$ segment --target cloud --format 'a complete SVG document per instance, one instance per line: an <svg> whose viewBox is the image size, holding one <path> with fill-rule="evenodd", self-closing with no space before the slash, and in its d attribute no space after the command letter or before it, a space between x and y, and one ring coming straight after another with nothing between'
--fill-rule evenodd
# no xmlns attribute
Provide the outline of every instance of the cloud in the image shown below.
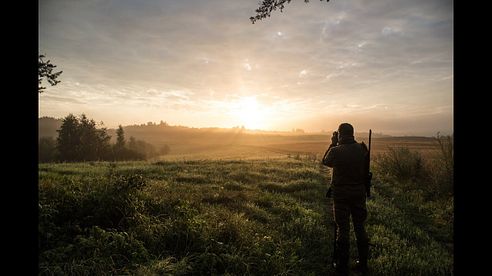
<svg viewBox="0 0 492 276"><path fill-rule="evenodd" d="M245 70L250 71L252 70L252 68L250 64L248 63L244 63L243 66Z"/></svg>
<svg viewBox="0 0 492 276"><path fill-rule="evenodd" d="M306 77L307 73L307 72L304 68L303 70L299 72L299 77L301 78Z"/></svg>
<svg viewBox="0 0 492 276"><path fill-rule="evenodd" d="M398 106L412 116L419 112L408 106L421 106L426 111L452 104L452 1L396 0L310 2L292 1L285 10L253 25L249 20L258 4L254 1L157 1L151 0L140 3L129 1L45 1L40 2L39 47L63 72L60 85L49 88L50 97L41 98L40 114L59 112L62 108L54 104L73 99L74 108L101 108L100 115L113 109L109 106L122 105L139 109L147 98L153 108L164 108L169 112L185 107L192 111L201 112L214 107L205 105L209 100L225 101L232 96L246 96L267 93L292 103L300 95L309 100L310 110L317 114L322 111L321 101L340 104L332 106L334 110L347 105L374 106L383 102L388 106ZM176 113L177 119L190 120L190 116ZM141 113L149 115L151 111Z"/></svg>
<svg viewBox="0 0 492 276"><path fill-rule="evenodd" d="M388 36L398 34L402 33L401 32L401 30L393 28L386 26L382 29L381 34L382 32L383 36Z"/></svg>
<svg viewBox="0 0 492 276"><path fill-rule="evenodd" d="M87 103L86 102L76 99L68 97L64 97L45 95L43 95L39 98L41 98L41 101L48 101L66 103L83 104Z"/></svg>

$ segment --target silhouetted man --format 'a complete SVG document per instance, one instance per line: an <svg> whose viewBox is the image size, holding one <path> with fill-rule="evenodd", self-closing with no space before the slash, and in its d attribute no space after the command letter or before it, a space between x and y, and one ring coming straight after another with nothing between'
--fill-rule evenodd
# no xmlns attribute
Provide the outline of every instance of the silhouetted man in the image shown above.
<svg viewBox="0 0 492 276"><path fill-rule="evenodd" d="M337 132L333 132L332 142L323 159L323 164L333 168L332 173L331 186L327 196L333 195L334 205L333 209L337 231L337 235L336 239L337 249L336 272L340 275L348 275L350 219L351 214L357 243L359 258L356 269L363 273L367 273L368 243L368 238L364 225L367 217L365 180L368 170L367 166L368 150L364 143L357 143L354 138L354 131L353 126L347 123L341 123Z"/></svg>

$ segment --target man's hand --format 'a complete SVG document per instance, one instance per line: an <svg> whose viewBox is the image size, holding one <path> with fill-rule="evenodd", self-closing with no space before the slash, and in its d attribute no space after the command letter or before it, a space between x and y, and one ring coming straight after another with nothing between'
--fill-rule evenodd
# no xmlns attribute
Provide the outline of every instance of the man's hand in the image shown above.
<svg viewBox="0 0 492 276"><path fill-rule="evenodd" d="M332 137L331 136L331 141L333 146L336 146L338 142L338 132L336 131L334 131Z"/></svg>

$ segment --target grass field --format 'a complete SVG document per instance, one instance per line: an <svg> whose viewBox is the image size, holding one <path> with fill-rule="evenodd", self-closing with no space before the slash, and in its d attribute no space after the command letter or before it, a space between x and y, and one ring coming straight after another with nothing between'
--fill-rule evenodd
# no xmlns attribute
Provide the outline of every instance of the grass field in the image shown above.
<svg viewBox="0 0 492 276"><path fill-rule="evenodd" d="M105 163L39 164L39 193L40 221L39 225L40 275L127 275L331 275L329 263L332 250L333 232L331 201L324 196L329 182L329 171L308 155L297 155L284 152L275 155L263 150L251 155L251 148L243 147L244 155L235 147L230 152L219 149L224 155L213 160L206 154L164 159L160 161ZM372 244L369 265L373 275L451 275L453 270L453 200L428 200L409 184L396 183L379 176L376 169L373 190L374 198L368 201L369 215L367 229ZM355 242L352 231L351 250L352 261L357 256Z"/></svg>
<svg viewBox="0 0 492 276"><path fill-rule="evenodd" d="M227 160L250 159L271 159L286 158L296 156L301 156L313 159L320 159L328 147L330 140L328 136L312 135L296 136L287 136L275 137L275 141L272 137L263 139L255 138L258 140L248 139L228 144L222 141L192 141L188 143L175 142L175 144L170 144L172 153L152 159L154 161L165 160L169 161L184 160L193 160L216 159ZM437 152L438 148L435 139L428 137L390 137L386 138L378 138L372 139L372 146L371 148L373 156L387 152L391 148L408 148L417 151L425 156L431 156ZM363 141L368 145L368 137L359 137L358 141Z"/></svg>

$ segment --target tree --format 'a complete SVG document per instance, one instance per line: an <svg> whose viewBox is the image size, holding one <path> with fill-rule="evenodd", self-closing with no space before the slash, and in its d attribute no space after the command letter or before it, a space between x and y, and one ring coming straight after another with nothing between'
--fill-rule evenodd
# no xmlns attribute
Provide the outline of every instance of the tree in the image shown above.
<svg viewBox="0 0 492 276"><path fill-rule="evenodd" d="M46 87L41 86L43 78L44 78L53 86L59 83L60 81L56 79L60 76L63 71L55 72L53 72L53 69L57 66L50 63L50 60L45 61L42 59L46 56L42 55L39 55L38 60L38 93L42 93L45 88L46 90Z"/></svg>
<svg viewBox="0 0 492 276"><path fill-rule="evenodd" d="M111 147L110 142L111 136L107 134L107 130L106 128L96 129L96 135L98 143L97 144L97 151L96 149L97 156L97 160L110 160L111 156Z"/></svg>
<svg viewBox="0 0 492 276"><path fill-rule="evenodd" d="M129 149L131 150L135 150L136 152L136 140L132 135L129 140Z"/></svg>
<svg viewBox="0 0 492 276"><path fill-rule="evenodd" d="M282 12L285 6L285 4L287 4L291 2L291 0L263 0L260 4L260 6L255 10L256 14L254 17L250 17L250 21L251 20L253 24L258 20L261 20L267 17L270 17L272 11L279 9L281 13ZM309 2L309 0L304 0L305 4ZM329 2L329 0L326 1ZM322 1L324 0L319 0Z"/></svg>
<svg viewBox="0 0 492 276"><path fill-rule="evenodd" d="M128 148L132 151L136 153L143 159L145 159L153 157L159 155L158 151L157 151L153 145L144 141L135 139L134 137L130 137L129 142Z"/></svg>
<svg viewBox="0 0 492 276"><path fill-rule="evenodd" d="M43 162L52 162L56 160L56 142L54 138L52 137L42 137L39 139L38 154L38 162L42 163Z"/></svg>
<svg viewBox="0 0 492 276"><path fill-rule="evenodd" d="M79 119L70 113L63 121L62 125L58 131L59 135L57 139L58 149L61 161L86 161L107 160L111 159L110 144L109 145L110 137L107 133L105 128L100 129L96 129L96 124L94 120L90 119L90 121L83 113Z"/></svg>
<svg viewBox="0 0 492 276"><path fill-rule="evenodd" d="M69 114L68 116L63 119L62 124L59 130L57 130L58 134L57 141L57 148L60 155L60 161L71 161L77 159L76 147L80 144L79 127L79 122L77 118L73 114Z"/></svg>
<svg viewBox="0 0 492 276"><path fill-rule="evenodd" d="M114 144L113 148L114 160L132 160L137 159L139 158L135 158L136 154L137 153L125 147L126 143L126 141L124 135L124 131L121 125L120 124L117 130L116 129L117 139L116 144Z"/></svg>
<svg viewBox="0 0 492 276"><path fill-rule="evenodd" d="M98 159L98 139L96 129L96 124L94 120L89 120L84 113L82 114L80 119L79 130L80 143L76 148L78 160L83 161L90 161Z"/></svg>
<svg viewBox="0 0 492 276"><path fill-rule="evenodd" d="M117 140L115 146L117 148L124 148L126 143L126 141L124 135L124 131L121 125L120 124L116 132L117 136Z"/></svg>

